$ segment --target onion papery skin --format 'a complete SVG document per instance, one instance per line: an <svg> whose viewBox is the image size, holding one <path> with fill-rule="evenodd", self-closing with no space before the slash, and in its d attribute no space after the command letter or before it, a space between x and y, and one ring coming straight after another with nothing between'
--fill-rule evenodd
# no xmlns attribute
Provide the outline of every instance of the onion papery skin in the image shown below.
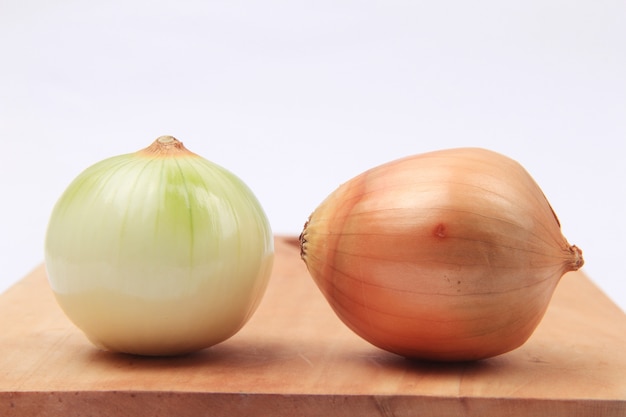
<svg viewBox="0 0 626 417"><path fill-rule="evenodd" d="M273 237L269 222L260 204L249 188L231 172L189 151L175 138L164 136L142 151L106 159L86 169L70 184L54 207L49 221L45 242L45 263L51 287L60 306L73 323L97 346L107 350L143 355L176 355L196 351L224 341L240 330L252 315L262 298L270 276L274 256Z"/></svg>
<svg viewBox="0 0 626 417"><path fill-rule="evenodd" d="M519 163L499 153L479 148L461 148L437 151L408 157L373 168L344 183L324 200L310 216L300 237L302 257L313 279L339 318L359 336L382 349L411 358L439 361L466 361L492 357L518 348L529 338L543 317L558 282L566 272L579 269L583 264L582 252L564 238L557 218L539 186Z"/></svg>

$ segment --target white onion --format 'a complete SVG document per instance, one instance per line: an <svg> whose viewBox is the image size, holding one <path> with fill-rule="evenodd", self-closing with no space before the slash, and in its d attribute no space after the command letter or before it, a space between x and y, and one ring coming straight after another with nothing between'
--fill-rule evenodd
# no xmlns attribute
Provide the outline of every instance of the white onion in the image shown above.
<svg viewBox="0 0 626 417"><path fill-rule="evenodd" d="M202 349L223 341L235 334L253 314L265 291L273 263L273 237L267 217L250 189L231 172L189 151L176 139L165 135L142 151L110 158L89 167L72 182L54 207L49 223L45 244L45 261L50 284L59 304L68 316L96 346L109 350L146 355L174 355Z"/></svg>

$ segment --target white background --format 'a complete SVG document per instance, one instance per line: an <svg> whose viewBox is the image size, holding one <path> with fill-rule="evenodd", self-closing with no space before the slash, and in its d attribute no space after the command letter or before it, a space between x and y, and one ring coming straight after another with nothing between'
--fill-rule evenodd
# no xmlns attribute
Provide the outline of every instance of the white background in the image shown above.
<svg viewBox="0 0 626 417"><path fill-rule="evenodd" d="M614 0L560 1L327 1L140 1L2 0L0 10L0 291L9 287L42 261L45 229L52 206L70 181L84 168L104 158L141 149L163 133L181 139L189 149L235 172L253 189L266 210L276 233L298 234L307 216L336 186L367 168L404 155L457 146L480 146L502 152L521 162L540 184L560 218L566 237L585 251L585 271L622 309L626 309L626 280L624 276L626 111L626 2Z"/></svg>

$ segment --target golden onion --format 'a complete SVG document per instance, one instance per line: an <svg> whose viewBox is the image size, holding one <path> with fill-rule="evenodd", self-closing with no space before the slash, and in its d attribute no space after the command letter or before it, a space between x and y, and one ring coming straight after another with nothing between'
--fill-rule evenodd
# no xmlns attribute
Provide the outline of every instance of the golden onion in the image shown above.
<svg viewBox="0 0 626 417"><path fill-rule="evenodd" d="M371 169L344 183L324 200L310 216L300 237L302 257L313 279L339 318L359 336L382 349L408 357L445 361L473 360L495 356L518 348L529 338L543 317L556 286L566 272L579 269L583 264L582 252L564 238L557 218L539 186L519 163L503 155L485 149L459 148L432 152L400 159Z"/></svg>

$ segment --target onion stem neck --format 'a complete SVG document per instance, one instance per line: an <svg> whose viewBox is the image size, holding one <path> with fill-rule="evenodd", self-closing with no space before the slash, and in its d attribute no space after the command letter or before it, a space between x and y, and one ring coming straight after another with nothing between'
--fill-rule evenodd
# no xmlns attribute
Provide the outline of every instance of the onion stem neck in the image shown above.
<svg viewBox="0 0 626 417"><path fill-rule="evenodd" d="M149 156L166 157L174 156L195 155L184 147L183 143L172 136L166 135L159 137L149 146L138 153Z"/></svg>
<svg viewBox="0 0 626 417"><path fill-rule="evenodd" d="M583 256L582 251L581 249L574 245L570 246L570 251L574 254L574 258L571 265L572 269L572 271L576 271L580 269L584 264L584 260Z"/></svg>

